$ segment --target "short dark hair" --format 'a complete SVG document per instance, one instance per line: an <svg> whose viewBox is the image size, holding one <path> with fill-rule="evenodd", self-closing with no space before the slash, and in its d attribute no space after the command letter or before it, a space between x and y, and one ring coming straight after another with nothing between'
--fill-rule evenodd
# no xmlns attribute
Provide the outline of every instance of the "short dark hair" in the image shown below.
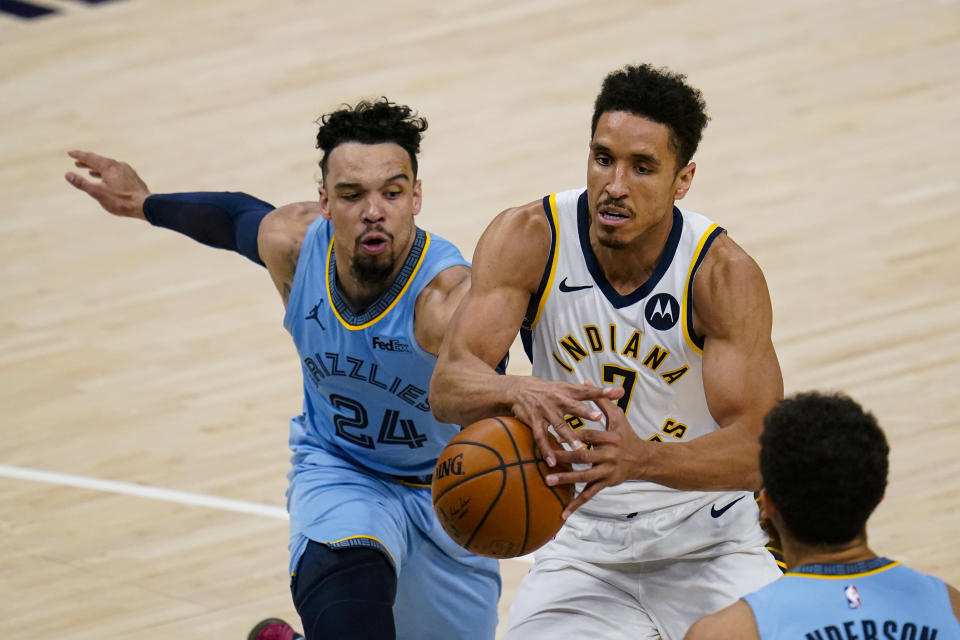
<svg viewBox="0 0 960 640"><path fill-rule="evenodd" d="M709 118L706 114L706 105L700 91L686 84L686 76L663 68L655 68L647 64L626 66L607 75L595 101L591 129L591 138L595 133L599 119L605 112L622 111L646 118L669 127L671 132L670 145L677 158L677 170L687 165L696 151Z"/></svg>
<svg viewBox="0 0 960 640"><path fill-rule="evenodd" d="M420 149L421 136L428 126L427 120L416 113L411 107L394 103L385 97L372 101L362 100L355 105L343 104L339 109L323 115L318 119L319 128L316 140L316 147L324 152L319 165L325 178L327 169L327 160L331 151L343 143L354 142L365 144L394 143L403 148L409 155L415 179L418 168L417 155Z"/></svg>
<svg viewBox="0 0 960 640"><path fill-rule="evenodd" d="M761 439L760 468L765 489L792 535L804 544L825 545L849 542L864 532L867 519L882 499L887 482L889 445L875 417L846 395L806 392L783 400L766 415Z"/></svg>

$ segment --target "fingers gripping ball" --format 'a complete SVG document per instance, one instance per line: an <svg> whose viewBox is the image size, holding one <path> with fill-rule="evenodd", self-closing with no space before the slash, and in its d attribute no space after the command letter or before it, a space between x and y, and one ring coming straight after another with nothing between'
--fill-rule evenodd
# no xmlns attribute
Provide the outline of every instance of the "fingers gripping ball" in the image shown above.
<svg viewBox="0 0 960 640"><path fill-rule="evenodd" d="M570 471L569 466L548 467L536 449L530 428L514 418L502 417L481 420L465 428L450 441L438 459L433 478L432 495L434 509L443 528L458 544L478 555L496 558L511 558L532 552L553 537L563 524L561 514L573 496L573 485L547 486L544 479L549 470Z"/></svg>

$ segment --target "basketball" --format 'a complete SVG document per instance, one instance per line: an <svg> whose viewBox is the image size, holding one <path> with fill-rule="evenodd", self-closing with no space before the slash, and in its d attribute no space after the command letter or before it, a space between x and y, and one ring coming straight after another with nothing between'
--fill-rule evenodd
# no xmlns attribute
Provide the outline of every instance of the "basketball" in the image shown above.
<svg viewBox="0 0 960 640"><path fill-rule="evenodd" d="M553 468L548 467L536 449L531 430L524 424L510 416L481 420L466 427L449 442L439 457L433 476L432 497L434 509L443 528L459 545L476 554L496 558L511 558L532 552L552 538L563 524L561 514L573 496L574 485L549 486L544 482L548 471L569 471L571 466L559 464Z"/></svg>

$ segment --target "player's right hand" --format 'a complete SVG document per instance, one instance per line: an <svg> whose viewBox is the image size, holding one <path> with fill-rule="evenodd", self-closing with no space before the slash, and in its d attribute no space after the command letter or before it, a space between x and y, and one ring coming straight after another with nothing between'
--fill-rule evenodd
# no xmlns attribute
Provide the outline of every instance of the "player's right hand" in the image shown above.
<svg viewBox="0 0 960 640"><path fill-rule="evenodd" d="M584 447L566 420L567 416L575 416L595 422L602 419L602 411L586 403L603 398L614 401L620 398L624 392L623 387L598 387L591 384L578 384L563 382L551 382L535 377L525 377L517 380L512 408L513 415L530 427L535 441L548 465L552 467L556 462L556 441L549 434L548 429L552 426L561 442L565 442L574 450Z"/></svg>
<svg viewBox="0 0 960 640"><path fill-rule="evenodd" d="M143 202L150 194L150 190L132 167L125 163L90 152L71 149L67 154L75 160L75 166L89 171L90 176L99 180L90 180L74 172L67 172L64 177L71 185L93 197L105 210L114 215L144 219Z"/></svg>

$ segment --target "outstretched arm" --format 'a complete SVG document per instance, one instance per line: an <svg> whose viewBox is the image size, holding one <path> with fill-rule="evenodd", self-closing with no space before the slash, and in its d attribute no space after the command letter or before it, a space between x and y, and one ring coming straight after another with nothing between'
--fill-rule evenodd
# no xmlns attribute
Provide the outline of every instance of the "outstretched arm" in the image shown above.
<svg viewBox="0 0 960 640"><path fill-rule="evenodd" d="M105 210L114 215L146 220L152 224L179 232L209 246L236 251L256 263L263 264L258 252L257 241L260 223L267 214L274 209L273 205L243 193L229 192L202 192L167 194L153 194L134 169L126 163L85 151L71 151L67 154L74 159L77 167L88 170L93 181L73 172L68 172L65 177L70 184L94 198Z"/></svg>
<svg viewBox="0 0 960 640"><path fill-rule="evenodd" d="M65 177L70 184L94 198L105 210L114 215L141 219L181 233L209 246L236 251L254 262L266 266L286 306L292 284L301 244L307 228L320 214L319 204L314 202L293 203L276 209L270 204L243 193L229 192L204 192L169 194L153 194L134 169L126 163L86 151L71 151L67 154L75 159L77 167L88 170L94 181L69 171Z"/></svg>
<svg viewBox="0 0 960 640"><path fill-rule="evenodd" d="M590 419L597 419L600 412L584 403L599 397L615 397L623 392L618 388L599 388L586 385L547 381L533 376L497 375L495 367L516 337L532 295L536 292L546 264L551 242L551 232L539 201L501 213L486 230L475 251L471 287L454 316L451 326L444 339L431 383L430 399L434 414L439 420L465 425L486 417L512 415L530 426L537 444L552 466L555 455L545 427L553 425L561 439L578 447L578 441L564 419L570 414Z"/></svg>

